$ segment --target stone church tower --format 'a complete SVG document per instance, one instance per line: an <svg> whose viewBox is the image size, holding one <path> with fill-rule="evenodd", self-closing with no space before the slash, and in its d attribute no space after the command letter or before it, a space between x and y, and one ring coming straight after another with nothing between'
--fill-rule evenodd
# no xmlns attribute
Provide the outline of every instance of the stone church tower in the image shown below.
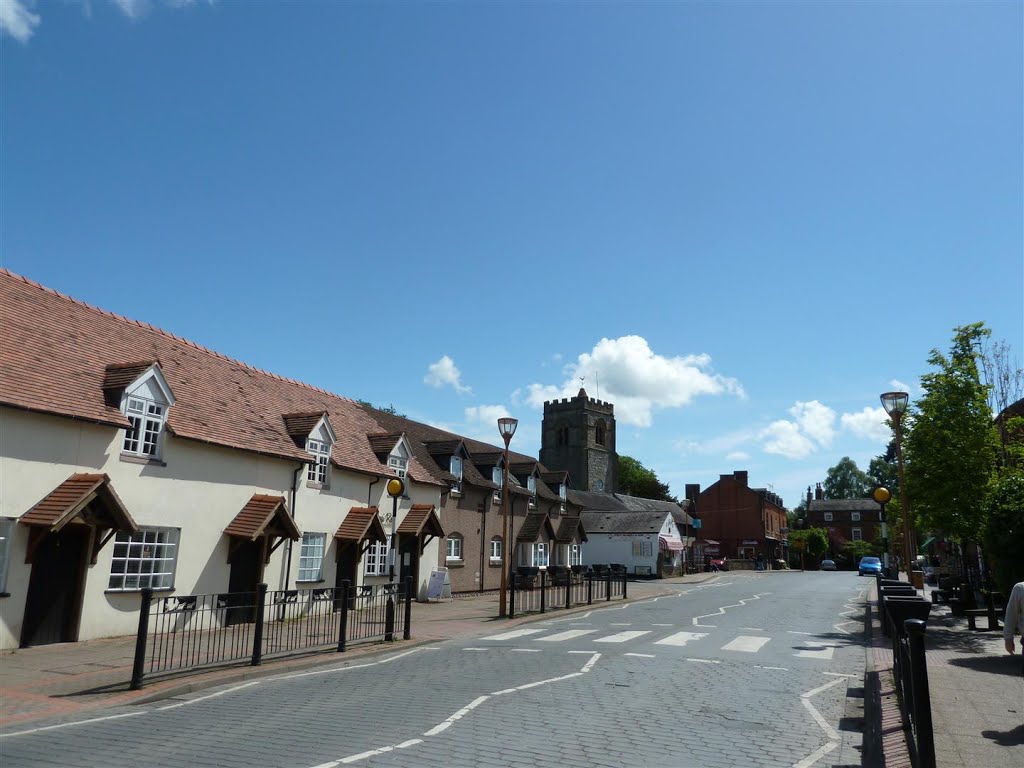
<svg viewBox="0 0 1024 768"><path fill-rule="evenodd" d="M569 471L573 489L584 491L616 492L617 488L617 455L615 449L615 421L613 404L590 398L582 387L575 398L544 402L541 447L539 460L547 469Z"/></svg>

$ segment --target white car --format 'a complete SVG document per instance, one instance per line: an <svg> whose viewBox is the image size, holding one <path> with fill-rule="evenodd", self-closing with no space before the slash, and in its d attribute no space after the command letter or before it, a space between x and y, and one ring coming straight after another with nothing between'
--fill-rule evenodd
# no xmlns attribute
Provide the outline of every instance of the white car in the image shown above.
<svg viewBox="0 0 1024 768"><path fill-rule="evenodd" d="M826 559L821 562L821 570L826 571L836 571L836 565L834 561L829 559Z"/></svg>

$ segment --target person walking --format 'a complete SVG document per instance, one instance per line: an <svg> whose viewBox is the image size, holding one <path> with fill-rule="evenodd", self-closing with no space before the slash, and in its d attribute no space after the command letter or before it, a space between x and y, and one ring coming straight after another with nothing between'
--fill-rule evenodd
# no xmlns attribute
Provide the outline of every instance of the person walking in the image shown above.
<svg viewBox="0 0 1024 768"><path fill-rule="evenodd" d="M1007 653L1015 654L1015 638L1019 638L1022 645L1022 654L1024 654L1024 582L1019 582L1013 586L1007 602L1004 619L1004 642Z"/></svg>

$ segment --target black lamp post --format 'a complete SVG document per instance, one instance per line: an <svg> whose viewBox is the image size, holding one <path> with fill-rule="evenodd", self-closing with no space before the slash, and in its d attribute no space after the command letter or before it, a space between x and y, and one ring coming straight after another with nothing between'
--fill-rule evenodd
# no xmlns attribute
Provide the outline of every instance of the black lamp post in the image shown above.
<svg viewBox="0 0 1024 768"><path fill-rule="evenodd" d="M900 506L903 519L903 542L905 565L909 580L913 563L912 556L912 546L910 505L906 490L902 449L902 429L901 422L907 408L909 397L907 392L888 392L881 394L880 399L883 407L893 422L896 435L896 444L900 493Z"/></svg>
<svg viewBox="0 0 1024 768"><path fill-rule="evenodd" d="M509 521L508 506L509 500L508 495L509 445L518 425L518 420L510 417L502 417L497 420L499 432L504 441L502 484L502 557L500 587L499 618L507 617L507 591L509 567L509 547L511 540L511 526Z"/></svg>
<svg viewBox="0 0 1024 768"><path fill-rule="evenodd" d="M891 500L891 494L888 488L882 486L878 486L873 490L872 495L873 500L880 505L880 519L881 533L883 545L883 566L887 572L890 565L889 560L889 547L888 528L885 513L885 505Z"/></svg>

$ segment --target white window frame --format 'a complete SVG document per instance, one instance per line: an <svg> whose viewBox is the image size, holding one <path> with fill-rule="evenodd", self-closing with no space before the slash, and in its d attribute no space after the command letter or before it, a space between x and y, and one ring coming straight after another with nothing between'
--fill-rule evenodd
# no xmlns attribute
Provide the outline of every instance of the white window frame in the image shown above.
<svg viewBox="0 0 1024 768"><path fill-rule="evenodd" d="M560 483L559 486L560 512L564 513L566 509L567 492L566 483Z"/></svg>
<svg viewBox="0 0 1024 768"><path fill-rule="evenodd" d="M302 538L300 552L298 573L296 582L323 582L323 565L326 548L326 533L320 532L304 532Z"/></svg>
<svg viewBox="0 0 1024 768"><path fill-rule="evenodd" d="M532 509L536 507L536 477L532 475L527 477L527 490L529 491L530 495L528 506Z"/></svg>
<svg viewBox="0 0 1024 768"><path fill-rule="evenodd" d="M452 494L457 495L461 494L462 488L463 471L462 458L454 454L450 459L449 466L449 471L456 478L452 484Z"/></svg>
<svg viewBox="0 0 1024 768"><path fill-rule="evenodd" d="M826 522L832 522L833 520L833 513L831 512L824 512L823 515L823 521Z"/></svg>
<svg viewBox="0 0 1024 768"><path fill-rule="evenodd" d="M161 452L161 437L166 417L167 406L152 399L134 395L127 395L124 412L130 423L126 429L122 446L122 454L149 459L159 459Z"/></svg>
<svg viewBox="0 0 1024 768"><path fill-rule="evenodd" d="M569 546L569 566L578 565L582 565L582 545L578 543L571 543Z"/></svg>
<svg viewBox="0 0 1024 768"><path fill-rule="evenodd" d="M863 541L862 529L858 527L851 529L851 540L856 541Z"/></svg>
<svg viewBox="0 0 1024 768"><path fill-rule="evenodd" d="M498 489L494 493L494 502L501 502L504 476L503 475L503 468L499 465L492 468L492 482L498 485Z"/></svg>
<svg viewBox="0 0 1024 768"><path fill-rule="evenodd" d="M446 561L463 561L463 547L464 541L462 536L456 532L446 537Z"/></svg>
<svg viewBox="0 0 1024 768"><path fill-rule="evenodd" d="M501 537L494 537L490 540L489 549L489 559L491 563L500 563L503 559L503 542Z"/></svg>
<svg viewBox="0 0 1024 768"><path fill-rule="evenodd" d="M0 594L7 594L7 572L10 559L11 542L15 528L16 520L9 518L0 518Z"/></svg>
<svg viewBox="0 0 1024 768"><path fill-rule="evenodd" d="M318 438L308 437L306 444L306 451L313 457L313 461L308 465L307 476L307 482L322 487L328 487L329 481L329 460L331 448L330 444Z"/></svg>
<svg viewBox="0 0 1024 768"><path fill-rule="evenodd" d="M861 518L861 516L860 512L851 512L851 522L860 522Z"/></svg>
<svg viewBox="0 0 1024 768"><path fill-rule="evenodd" d="M408 459L398 456L390 455L388 459L388 466L395 472L396 476L403 479L407 476L408 468Z"/></svg>
<svg viewBox="0 0 1024 768"><path fill-rule="evenodd" d="M107 588L107 592L136 592L146 587L156 590L173 590L180 542L180 529L165 527L144 527L133 535L118 531L115 537Z"/></svg>
<svg viewBox="0 0 1024 768"><path fill-rule="evenodd" d="M546 568L549 563L549 549L546 542L537 542L532 545L532 567Z"/></svg>
<svg viewBox="0 0 1024 768"><path fill-rule="evenodd" d="M385 542L376 541L371 543L366 552L364 570L365 575L370 576L388 576L388 554L390 550L391 540L390 534Z"/></svg>

